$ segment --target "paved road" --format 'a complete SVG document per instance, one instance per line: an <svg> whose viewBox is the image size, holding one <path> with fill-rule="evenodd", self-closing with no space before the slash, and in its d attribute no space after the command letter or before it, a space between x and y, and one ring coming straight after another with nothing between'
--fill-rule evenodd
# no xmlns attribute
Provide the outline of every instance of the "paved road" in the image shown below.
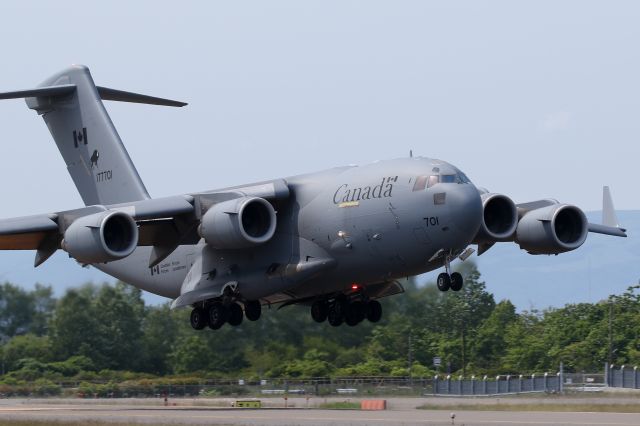
<svg viewBox="0 0 640 426"><path fill-rule="evenodd" d="M34 402L12 404L4 400L0 408L0 418L5 419L62 420L85 421L93 420L131 422L150 424L247 425L279 425L321 426L328 425L387 425L391 424L408 426L419 425L451 425L450 412L442 410L436 411L405 409L373 412L344 410L298 409L267 409L257 410L196 407L160 407L156 406L80 404L53 405ZM525 426L556 425L585 425L600 426L608 425L623 426L640 425L640 414L604 413L506 412L471 411L456 411L455 424L468 426L481 425Z"/></svg>

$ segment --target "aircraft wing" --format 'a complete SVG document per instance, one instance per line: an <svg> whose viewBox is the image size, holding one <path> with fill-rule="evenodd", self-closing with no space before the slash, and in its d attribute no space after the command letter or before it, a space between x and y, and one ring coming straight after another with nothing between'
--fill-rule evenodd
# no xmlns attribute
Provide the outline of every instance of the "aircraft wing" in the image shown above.
<svg viewBox="0 0 640 426"><path fill-rule="evenodd" d="M92 206L60 212L0 220L0 250L37 250L35 266L38 266L48 259L60 246L65 230L78 218L101 212L114 211L121 211L131 216L136 222L139 228L139 236L138 245L159 245L166 246L174 242L180 244L182 240L198 242L199 238L195 232L195 226L188 227L183 225L190 222L186 217L191 216L195 222L193 196L180 196L161 199L153 199L131 203L127 205L105 206Z"/></svg>
<svg viewBox="0 0 640 426"><path fill-rule="evenodd" d="M5 219L0 219L0 250L37 250L35 266L39 265L48 259L60 246L65 230L78 218L102 212L113 211L127 213L138 225L138 246L154 246L149 266L154 266L164 259L181 244L196 244L200 239L197 229L201 215L215 203L245 196L256 196L271 200L287 198L289 194L288 187L282 179L240 187L229 188L221 190L131 202L105 206L98 205L53 213Z"/></svg>
<svg viewBox="0 0 640 426"><path fill-rule="evenodd" d="M603 190L602 219L602 223L587 223L587 232L596 233L620 237L627 237L626 230L620 226L613 204L609 187L604 185ZM520 221L528 214L539 209L560 204L556 199L543 199L517 204L515 205L517 210L517 220ZM478 255L481 255L493 247L498 240L484 240L478 242ZM510 238L499 241L512 241L516 238L513 234Z"/></svg>

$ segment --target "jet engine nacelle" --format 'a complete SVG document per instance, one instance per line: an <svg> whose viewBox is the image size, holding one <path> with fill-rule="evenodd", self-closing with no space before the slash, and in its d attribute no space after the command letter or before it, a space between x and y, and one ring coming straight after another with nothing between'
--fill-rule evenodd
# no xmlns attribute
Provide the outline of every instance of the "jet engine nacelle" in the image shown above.
<svg viewBox="0 0 640 426"><path fill-rule="evenodd" d="M272 205L263 198L253 197L242 197L213 205L203 216L199 228L199 234L212 247L220 249L239 249L261 244L270 240L275 233L276 225L276 214Z"/></svg>
<svg viewBox="0 0 640 426"><path fill-rule="evenodd" d="M501 194L489 193L485 193L481 195L483 207L483 219L479 230L474 242L486 242L507 241L512 239L518 224L518 213L514 202L508 197Z"/></svg>
<svg viewBox="0 0 640 426"><path fill-rule="evenodd" d="M62 243L62 248L78 261L85 264L102 263L118 260L127 257L136 249L138 242L138 227L133 218L124 212L112 211L106 211L77 218L65 231Z"/></svg>
<svg viewBox="0 0 640 426"><path fill-rule="evenodd" d="M588 222L583 211L573 205L558 204L533 210L525 214L519 222L517 227L515 240L522 248L533 254L557 254L573 250L581 246L584 242L588 233Z"/></svg>

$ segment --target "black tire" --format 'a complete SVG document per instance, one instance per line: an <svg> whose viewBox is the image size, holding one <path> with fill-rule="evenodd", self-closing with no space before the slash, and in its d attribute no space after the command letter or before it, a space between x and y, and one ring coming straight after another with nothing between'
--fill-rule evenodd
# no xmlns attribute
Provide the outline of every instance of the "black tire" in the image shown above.
<svg viewBox="0 0 640 426"><path fill-rule="evenodd" d="M347 307L345 311L344 319L346 324L349 326L354 326L358 324L359 322L358 320L357 307L353 307L354 303L350 303Z"/></svg>
<svg viewBox="0 0 640 426"><path fill-rule="evenodd" d="M343 308L341 303L335 303L330 306L328 313L328 317L327 318L330 325L335 327L339 326L343 323L344 319Z"/></svg>
<svg viewBox="0 0 640 426"><path fill-rule="evenodd" d="M205 310L199 307L197 307L192 310L190 317L190 324L194 330L200 330L204 329L207 325L207 316Z"/></svg>
<svg viewBox="0 0 640 426"><path fill-rule="evenodd" d="M311 307L311 315L314 321L320 323L324 322L327 318L329 309L328 305L326 301L315 301Z"/></svg>
<svg viewBox="0 0 640 426"><path fill-rule="evenodd" d="M241 307L236 303L231 303L228 308L229 311L228 322L231 326L237 326L241 324L244 318L244 314Z"/></svg>
<svg viewBox="0 0 640 426"><path fill-rule="evenodd" d="M345 314L348 307L348 302L344 296L343 296L336 298L332 305L330 309L335 309L338 314L344 319Z"/></svg>
<svg viewBox="0 0 640 426"><path fill-rule="evenodd" d="M208 324L210 328L215 330L221 328L227 320L228 316L228 310L223 304L219 302L215 302L209 306L208 311Z"/></svg>
<svg viewBox="0 0 640 426"><path fill-rule="evenodd" d="M464 282L463 278L461 274L457 272L453 272L451 275L451 280L450 287L452 291L460 291L463 287Z"/></svg>
<svg viewBox="0 0 640 426"><path fill-rule="evenodd" d="M451 277L446 273L440 273L437 278L437 286L439 290L444 292L448 291L451 286Z"/></svg>
<svg viewBox="0 0 640 426"><path fill-rule="evenodd" d="M350 304L349 308L352 312L355 318L357 324L363 321L366 317L366 310L367 312L366 305L361 301L354 301L354 302Z"/></svg>
<svg viewBox="0 0 640 426"><path fill-rule="evenodd" d="M382 316L382 307L380 303L376 300L372 300L368 302L366 311L366 316L369 321L373 323L379 322Z"/></svg>
<svg viewBox="0 0 640 426"><path fill-rule="evenodd" d="M261 303L258 301L249 301L244 303L245 310L245 314L246 318L250 321L256 321L260 318L261 314Z"/></svg>

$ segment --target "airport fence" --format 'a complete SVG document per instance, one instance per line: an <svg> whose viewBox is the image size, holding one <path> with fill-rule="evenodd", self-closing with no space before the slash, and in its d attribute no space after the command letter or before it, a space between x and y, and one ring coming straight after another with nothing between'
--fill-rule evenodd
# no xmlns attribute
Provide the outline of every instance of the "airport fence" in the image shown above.
<svg viewBox="0 0 640 426"><path fill-rule="evenodd" d="M164 378L117 381L103 381L99 380L40 382L17 386L0 385L0 396L60 396L90 398L142 398L165 397L258 397L315 396L345 396L364 397L373 396L478 395L493 395L538 392L554 393L569 390L581 391L594 390L607 385L611 379L612 386L634 387L640 378L636 375L635 383L631 373L639 369L608 368L608 374L568 373L548 373L528 375L509 375L460 378L448 375L431 377L397 377L381 376L296 379L286 378L273 378L258 380L232 379Z"/></svg>
<svg viewBox="0 0 640 426"><path fill-rule="evenodd" d="M636 366L629 366L623 365L619 367L605 363L605 381L607 386L619 388L640 389L640 369Z"/></svg>
<svg viewBox="0 0 640 426"><path fill-rule="evenodd" d="M189 397L260 396L269 397L302 395L327 396L333 395L356 396L379 395L417 396L432 393L433 378L399 377L343 377L339 378L279 379L247 380L242 379L232 380L203 380L198 383L155 383L151 381L127 381L118 383L94 381L90 382L59 382L62 394L70 396L107 398L146 397Z"/></svg>

